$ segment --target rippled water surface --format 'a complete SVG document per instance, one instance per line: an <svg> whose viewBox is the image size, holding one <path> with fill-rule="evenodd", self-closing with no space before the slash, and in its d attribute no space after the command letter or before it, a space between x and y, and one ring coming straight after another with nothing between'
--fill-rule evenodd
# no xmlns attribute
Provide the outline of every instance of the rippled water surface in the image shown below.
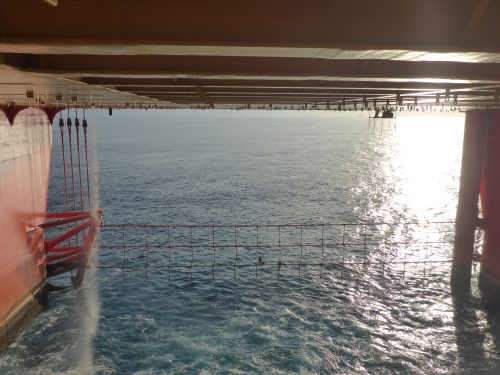
<svg viewBox="0 0 500 375"><path fill-rule="evenodd" d="M96 269L96 265L123 264L122 252L101 248L83 289L52 295L50 305L0 358L0 373L50 374L57 373L136 374L189 373L304 373L401 374L498 373L500 334L497 315L482 308L474 284L472 294L464 299L451 298L448 283L449 263L431 260L449 260L452 223L456 207L463 127L463 116L429 114L401 115L395 122L368 124L366 113L215 111L116 111L112 118L101 112L96 113L100 203L107 223L195 224L238 225L238 238L244 241L255 238L253 223L261 227L260 241L273 246L257 249L241 244L237 259L231 249L216 248L217 262L255 262L260 253L267 262L262 268L176 269L163 267L167 254L164 250L135 253L125 264L140 265L147 261L160 267L147 269ZM353 226L326 236L324 226L280 227L280 239L301 235L318 241L323 228L323 246L331 241L333 247L295 246L277 245L275 224L319 224L358 223L389 223L381 226ZM53 169L49 209L61 209L63 200L58 129L54 129ZM178 261L211 259L212 246L206 254L179 249ZM100 243L119 242L123 233L106 227ZM127 228L127 243L141 242L145 233ZM374 240L369 246L341 246L342 238L354 241ZM217 231L218 241L229 241L234 226ZM176 234L200 242L205 234L201 231ZM149 233L149 242L160 241L165 230ZM276 268L276 249L282 251L283 267ZM353 263L340 265L340 259Z"/></svg>

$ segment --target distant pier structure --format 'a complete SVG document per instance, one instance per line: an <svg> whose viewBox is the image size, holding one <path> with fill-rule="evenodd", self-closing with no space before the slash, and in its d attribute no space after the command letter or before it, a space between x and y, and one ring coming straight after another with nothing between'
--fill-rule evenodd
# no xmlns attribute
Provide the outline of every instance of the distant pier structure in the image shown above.
<svg viewBox="0 0 500 375"><path fill-rule="evenodd" d="M0 107L11 123L19 109L28 106L42 107L48 115L66 107L87 108L94 107L112 110L131 108L150 109L199 109L328 110L332 111L390 109L394 111L436 108L447 111L467 111L453 259L452 284L456 292L469 289L475 234L479 228L485 231L479 284L488 296L500 296L500 114L500 2L489 0L422 0L418 1L378 0L338 1L324 0L226 1L173 0L169 1L95 0L0 0Z"/></svg>

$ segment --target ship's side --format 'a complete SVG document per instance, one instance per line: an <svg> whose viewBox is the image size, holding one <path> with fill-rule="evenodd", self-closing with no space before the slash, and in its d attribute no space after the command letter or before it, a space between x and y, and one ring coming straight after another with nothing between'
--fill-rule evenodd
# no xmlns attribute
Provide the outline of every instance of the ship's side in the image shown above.
<svg viewBox="0 0 500 375"><path fill-rule="evenodd" d="M44 111L32 108L27 108L18 113L13 124L9 123L8 119L0 110L0 297L0 351L6 347L41 309L47 298L46 273L43 242L43 231L35 228L45 220L50 169L51 127Z"/></svg>

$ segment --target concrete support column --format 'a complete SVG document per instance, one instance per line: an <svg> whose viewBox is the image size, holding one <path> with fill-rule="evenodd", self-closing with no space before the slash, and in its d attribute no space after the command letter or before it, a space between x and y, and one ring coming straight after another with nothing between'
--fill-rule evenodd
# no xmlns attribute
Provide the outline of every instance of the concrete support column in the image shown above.
<svg viewBox="0 0 500 375"><path fill-rule="evenodd" d="M488 112L484 111L468 111L466 115L464 134L462 159L459 194L459 198L456 217L454 247L451 281L452 289L457 292L466 292L470 286L471 268L473 257L475 234L478 221L478 206L483 159L485 122Z"/></svg>
<svg viewBox="0 0 500 375"><path fill-rule="evenodd" d="M480 192L482 213L484 220L484 244L481 259L481 270L479 280L479 284L482 291L488 296L500 302L500 110L487 112L487 117L485 120L486 132Z"/></svg>

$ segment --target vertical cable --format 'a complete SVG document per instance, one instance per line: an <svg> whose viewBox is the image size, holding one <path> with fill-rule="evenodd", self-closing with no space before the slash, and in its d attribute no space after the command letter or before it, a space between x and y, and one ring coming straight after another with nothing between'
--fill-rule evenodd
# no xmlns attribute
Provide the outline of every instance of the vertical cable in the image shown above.
<svg viewBox="0 0 500 375"><path fill-rule="evenodd" d="M77 149L78 167L79 179L80 195L80 199L81 211L85 210L84 209L83 206L83 192L82 179L81 168L80 147L80 142L79 133L80 123L78 117L77 109L75 107L75 124L77 139Z"/></svg>
<svg viewBox="0 0 500 375"><path fill-rule="evenodd" d="M87 188L87 194L89 213L91 210L90 189L89 171L88 158L87 134L87 122L85 116L85 108L83 111L83 116L84 116L82 125L84 133L84 142L85 152L86 168Z"/></svg>
<svg viewBox="0 0 500 375"><path fill-rule="evenodd" d="M73 202L73 209L76 213L76 197L75 193L74 174L73 162L72 149L72 141L71 130L72 122L70 117L69 116L69 108L68 110L68 116L66 126L67 124L69 138L70 152L71 175L72 186Z"/></svg>
<svg viewBox="0 0 500 375"><path fill-rule="evenodd" d="M68 198L67 185L66 164L65 157L64 136L64 130L63 132L64 125L64 121L63 121L61 113L60 114L59 124L61 137L62 156L63 168L64 182L65 202L65 208L67 213L69 210Z"/></svg>
<svg viewBox="0 0 500 375"><path fill-rule="evenodd" d="M59 126L60 128L61 138L62 156L64 181L65 203L65 209L67 213L69 210L68 196L67 185L67 178L66 165L65 156L64 135L64 121L62 117L62 113L60 112ZM67 242L69 246L70 244L71 246L71 238L69 238ZM70 225L68 222L67 226L67 230L69 231Z"/></svg>
<svg viewBox="0 0 500 375"><path fill-rule="evenodd" d="M72 123L69 112L69 108L68 107L67 114L68 115L67 122L68 134L69 138L70 152L71 175L72 186L73 204L73 212L76 212L76 197L75 193L74 174L73 161L72 146L72 142L71 129ZM78 242L78 233L76 236L76 242Z"/></svg>

